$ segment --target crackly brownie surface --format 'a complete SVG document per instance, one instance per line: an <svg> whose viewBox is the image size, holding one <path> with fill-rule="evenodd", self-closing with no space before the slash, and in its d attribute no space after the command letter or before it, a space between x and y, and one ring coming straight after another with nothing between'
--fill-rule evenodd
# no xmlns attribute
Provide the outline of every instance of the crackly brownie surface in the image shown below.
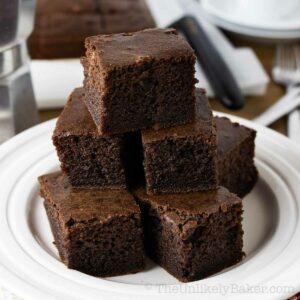
<svg viewBox="0 0 300 300"><path fill-rule="evenodd" d="M88 95L85 99L86 104L101 134L111 134L137 130L142 128L161 127L168 127L173 125L187 123L193 121L195 110L195 104L194 88L195 58L193 50L183 38L173 29L149 29L133 33L93 36L86 39L86 58L82 60L85 71L84 85Z"/></svg>
<svg viewBox="0 0 300 300"><path fill-rule="evenodd" d="M214 125L212 113L204 90L197 88L196 95L197 108L196 115L196 120L192 123L159 130L150 129L142 131L142 138L144 150L144 165L147 188L147 192L151 194L174 193L181 193L193 191L212 189L217 188L217 152L216 131Z"/></svg>
<svg viewBox="0 0 300 300"><path fill-rule="evenodd" d="M154 195L147 195L143 187L133 191L142 211L142 217L144 228L146 251L151 258L179 280L185 282L201 279L220 271L225 268L233 265L240 261L244 255L242 250L243 246L243 232L241 223L243 210L241 200L222 186L216 189L217 190L182 194Z"/></svg>
<svg viewBox="0 0 300 300"><path fill-rule="evenodd" d="M62 169L69 177L71 184L75 186L93 186L113 188L126 188L126 181L123 160L123 152L124 136L119 136L103 137L99 135L91 117L85 106L83 99L85 95L82 88L76 88L70 97L62 113L58 119L56 127L53 136L53 142L56 148L61 164Z"/></svg>
<svg viewBox="0 0 300 300"><path fill-rule="evenodd" d="M194 52L185 40L177 33L175 29L146 29L146 30L130 33L124 33L112 35L99 35L86 38L87 58L100 64L103 69L103 72L107 72L116 68L116 67L129 66L133 65L137 63L142 63L143 59L149 59L154 58L167 60L174 58L175 53L179 57L194 58Z"/></svg>
<svg viewBox="0 0 300 300"><path fill-rule="evenodd" d="M85 93L83 88L76 88L71 95L68 100L66 104L62 113L58 119L54 133L54 136L63 135L67 136L72 135L83 136L85 135L99 137L97 130L93 121L89 113L84 104L83 98L84 100Z"/></svg>
<svg viewBox="0 0 300 300"><path fill-rule="evenodd" d="M232 123L229 119L222 117L215 117L215 120L217 128L218 150L218 162L219 184L225 186L232 192L237 194L238 196L243 197L253 189L258 177L258 173L254 163L254 156L256 131L236 123Z"/></svg>
<svg viewBox="0 0 300 300"><path fill-rule="evenodd" d="M133 198L128 192L121 190L76 189L72 188L67 178L60 172L39 176L39 181L41 189L41 195L45 200L44 204L59 253L63 261L69 268L78 270L91 275L100 276L111 276L137 272L144 268L144 254L142 238L142 232L140 216L140 211Z"/></svg>
<svg viewBox="0 0 300 300"><path fill-rule="evenodd" d="M86 37L98 34L105 34L125 32L131 32L156 26L144 0L66 0L62 1L58 0L37 0L37 11L35 21L35 28L29 39L29 51L32 58L40 58L45 59L75 57L81 57L84 53L84 40Z"/></svg>

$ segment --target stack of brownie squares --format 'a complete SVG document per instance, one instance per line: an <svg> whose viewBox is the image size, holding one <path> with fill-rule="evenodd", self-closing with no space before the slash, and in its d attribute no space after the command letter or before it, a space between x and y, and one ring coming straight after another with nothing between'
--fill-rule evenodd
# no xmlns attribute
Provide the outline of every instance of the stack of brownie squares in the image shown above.
<svg viewBox="0 0 300 300"><path fill-rule="evenodd" d="M53 138L60 162L62 171L39 177L41 192L56 244L62 260L68 267L96 276L112 276L138 272L144 269L146 254L154 261L179 280L185 282L201 279L237 263L243 258L242 197L252 190L258 175L254 163L254 147L255 131L223 118L213 117L204 89L195 89L195 57L192 48L174 29L148 29L134 33L94 36L86 39L86 57L81 59L85 74L84 86L74 90L57 122Z"/></svg>

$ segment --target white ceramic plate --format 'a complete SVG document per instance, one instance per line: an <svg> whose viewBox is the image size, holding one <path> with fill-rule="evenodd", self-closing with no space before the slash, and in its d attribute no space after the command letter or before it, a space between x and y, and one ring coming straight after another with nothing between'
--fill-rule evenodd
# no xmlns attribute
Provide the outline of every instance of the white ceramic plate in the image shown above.
<svg viewBox="0 0 300 300"><path fill-rule="evenodd" d="M222 28L238 34L267 39L283 40L298 39L300 38L300 2L296 3L297 7L294 9L285 13L279 14L272 19L267 17L272 15L269 11L263 12L262 7L258 7L256 11L252 11L252 13L245 8L230 5L232 1L206 0L201 0L201 4L204 11L210 21ZM251 4L251 0L247 1L243 0L238 3L246 5ZM284 7L284 2L277 1L275 5L279 6L280 2ZM270 11L277 12L282 11L278 8ZM242 9L243 9L244 14L241 13ZM259 4L263 4L262 0Z"/></svg>
<svg viewBox="0 0 300 300"><path fill-rule="evenodd" d="M267 0L262 1L260 0L225 0L221 1L217 0L201 0L203 6L207 11L221 19L223 19L234 24L257 29L287 31L300 30L300 2L297 0L290 0L285 2L281 1Z"/></svg>
<svg viewBox="0 0 300 300"><path fill-rule="evenodd" d="M38 194L37 176L58 169L59 165L51 140L51 135L56 121L50 121L35 127L15 137L0 147L0 281L3 286L26 300L73 299L79 300L100 299L182 299L183 295L187 299L217 299L221 298L252 299L283 299L300 289L300 222L299 218L300 196L300 149L288 139L273 131L236 117L230 118L258 130L256 157L256 161L260 174L260 180L250 195L244 199L245 211L244 215L245 245L246 258L239 264L207 279L187 284L181 284L159 267L150 262L145 271L137 274L103 279L95 278L67 268L60 262L43 206L42 201Z"/></svg>

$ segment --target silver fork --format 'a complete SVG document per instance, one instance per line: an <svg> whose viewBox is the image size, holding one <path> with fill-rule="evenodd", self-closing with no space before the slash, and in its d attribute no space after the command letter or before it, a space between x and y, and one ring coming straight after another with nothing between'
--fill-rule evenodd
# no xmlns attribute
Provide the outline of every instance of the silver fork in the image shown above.
<svg viewBox="0 0 300 300"><path fill-rule="evenodd" d="M277 48L274 67L273 68L272 73L274 81L287 87L287 93L281 98L273 105L262 114L254 120L256 122L266 126L270 125L272 123L281 117L293 111L298 107L300 107L300 86L298 86L300 83L300 77L299 56L300 46L294 45L291 46L287 45L282 46L278 46ZM294 129L297 124L294 122L292 122ZM295 114L292 120L296 119ZM291 132L296 130L292 129ZM300 123L298 125L300 128Z"/></svg>
<svg viewBox="0 0 300 300"><path fill-rule="evenodd" d="M295 111L291 112L288 116L288 121L287 126L288 132L288 136L293 140L300 146L300 107L298 107ZM298 77L300 77L300 46L298 45L299 46L294 48L295 62L295 66L298 71Z"/></svg>

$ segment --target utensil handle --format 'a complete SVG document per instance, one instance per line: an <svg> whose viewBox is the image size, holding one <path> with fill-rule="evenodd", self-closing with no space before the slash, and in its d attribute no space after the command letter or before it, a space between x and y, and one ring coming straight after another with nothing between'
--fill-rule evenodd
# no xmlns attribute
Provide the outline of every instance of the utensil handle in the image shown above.
<svg viewBox="0 0 300 300"><path fill-rule="evenodd" d="M244 104L244 98L240 89L235 79L225 62L212 43L200 24L196 19L196 18L190 15L186 15L174 23L173 26L184 34L190 44L194 49L197 57L214 91L217 98L227 107L233 109L241 108Z"/></svg>
<svg viewBox="0 0 300 300"><path fill-rule="evenodd" d="M282 97L273 105L258 117L253 120L253 121L262 125L267 126L271 124L280 118L284 116L294 110L299 106L300 106L300 88L296 87L298 88L294 88Z"/></svg>
<svg viewBox="0 0 300 300"><path fill-rule="evenodd" d="M297 109L291 112L288 116L287 126L288 136L300 146L300 108L297 108Z"/></svg>

